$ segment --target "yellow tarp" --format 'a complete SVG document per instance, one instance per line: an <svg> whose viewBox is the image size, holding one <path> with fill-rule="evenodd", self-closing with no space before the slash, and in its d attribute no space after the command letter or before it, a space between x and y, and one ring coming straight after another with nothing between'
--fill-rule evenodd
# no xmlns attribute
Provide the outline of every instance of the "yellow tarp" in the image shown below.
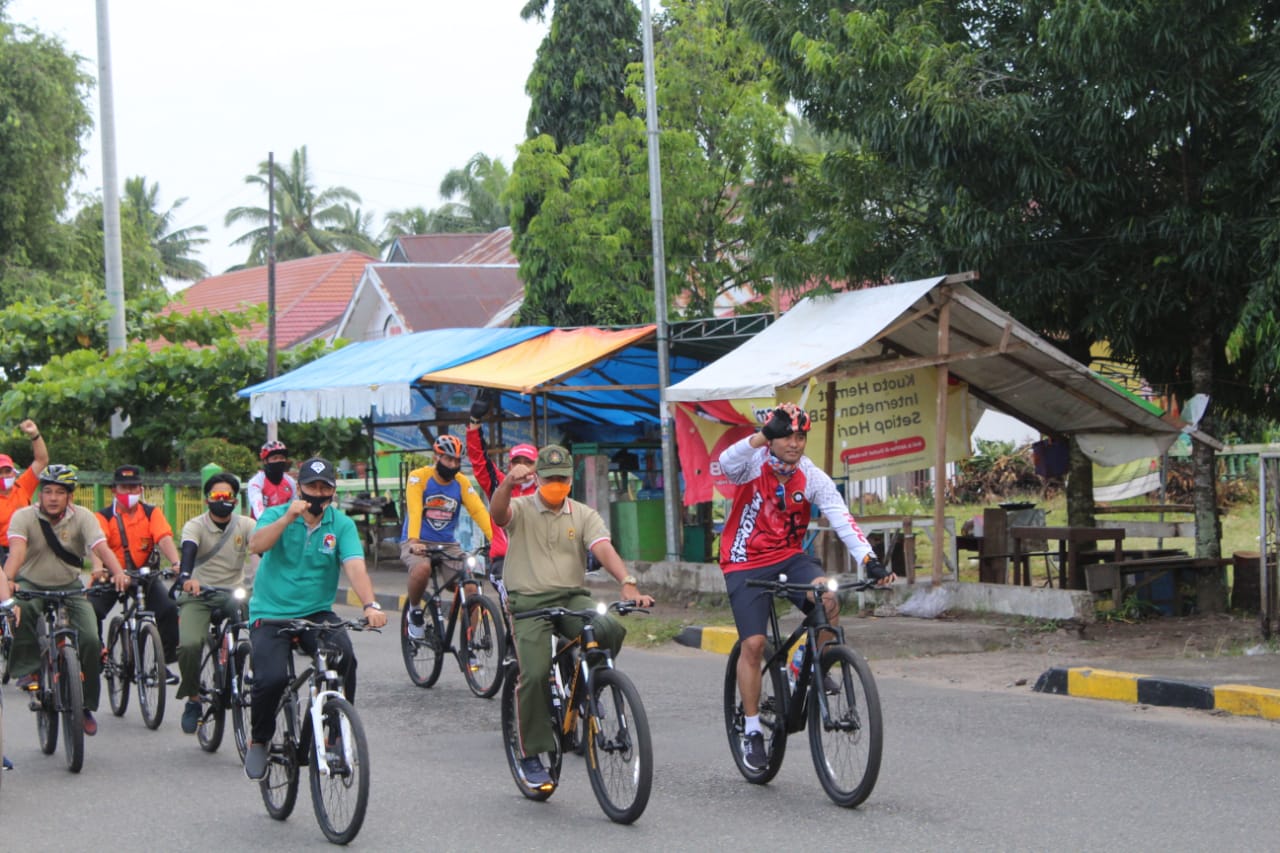
<svg viewBox="0 0 1280 853"><path fill-rule="evenodd" d="M556 330L473 361L451 368L424 374L422 381L481 386L528 394L538 392L541 387L552 384L654 333L657 326L648 325L638 328L612 331L596 328Z"/></svg>

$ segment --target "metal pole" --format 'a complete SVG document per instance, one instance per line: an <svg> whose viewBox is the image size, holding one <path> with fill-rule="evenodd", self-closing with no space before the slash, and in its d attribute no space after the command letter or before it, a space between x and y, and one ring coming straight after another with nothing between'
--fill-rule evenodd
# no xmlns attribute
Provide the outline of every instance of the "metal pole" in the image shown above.
<svg viewBox="0 0 1280 853"><path fill-rule="evenodd" d="M666 556L667 561L678 561L679 555L680 530L678 526L680 518L679 503L681 499L676 464L673 428L666 393L670 380L668 340L668 318L658 125L656 106L656 89L652 24L649 0L642 0L642 25L650 206L651 211L658 371L659 377L659 412L661 435Z"/></svg>
<svg viewBox="0 0 1280 853"><path fill-rule="evenodd" d="M96 0L100 105L100 117L102 140L103 182L104 249L106 294L111 310L108 327L108 354L114 354L124 349L126 336L122 262L119 189L114 122L114 109L111 67L108 10L108 0ZM118 408L111 416L110 434L114 439L123 435L126 424Z"/></svg>
<svg viewBox="0 0 1280 853"><path fill-rule="evenodd" d="M268 330L267 379L275 378L277 369L276 323L276 293L274 241L275 237L274 190L274 161L273 152L268 152L268 191L269 199L268 214L267 297L268 309L267 326ZM275 441L278 436L278 421L272 420L267 423L267 441Z"/></svg>

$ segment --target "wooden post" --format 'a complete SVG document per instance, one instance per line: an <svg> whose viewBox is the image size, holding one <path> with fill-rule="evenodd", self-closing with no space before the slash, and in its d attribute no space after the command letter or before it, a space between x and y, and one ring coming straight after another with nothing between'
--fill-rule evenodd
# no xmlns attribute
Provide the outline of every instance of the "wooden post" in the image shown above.
<svg viewBox="0 0 1280 853"><path fill-rule="evenodd" d="M941 544L945 523L946 453L947 421L947 393L949 378L949 367L944 360L936 369L937 392L935 440L934 537L931 584L935 587L941 585L944 562ZM938 316L938 356L943 357L949 354L950 288L944 286L938 291L942 299Z"/></svg>
<svg viewBox="0 0 1280 853"><path fill-rule="evenodd" d="M983 535L979 557L979 581L985 583L1008 583L1008 561L1009 545L1007 529L1007 511L1000 508L985 508L983 515Z"/></svg>

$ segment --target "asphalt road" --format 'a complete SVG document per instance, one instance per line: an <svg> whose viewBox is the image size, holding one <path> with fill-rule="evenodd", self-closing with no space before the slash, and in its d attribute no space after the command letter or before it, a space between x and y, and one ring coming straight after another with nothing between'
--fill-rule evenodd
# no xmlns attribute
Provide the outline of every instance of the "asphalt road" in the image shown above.
<svg viewBox="0 0 1280 853"><path fill-rule="evenodd" d="M361 668L358 706L371 740L372 792L367 821L353 847L389 850L591 849L595 851L838 849L886 850L1195 849L1272 850L1280 820L1264 795L1274 784L1276 724L1254 719L1033 694L1027 689L995 691L943 685L901 674L879 681L887 724L884 766L869 802L851 812L831 805L816 780L803 733L791 742L781 774L767 787L744 783L728 755L720 707L724 657L674 646L657 652L625 651L620 661L645 698L655 739L655 788L647 811L633 827L613 826L595 803L581 759L568 755L561 787L546 804L522 799L511 781L499 742L499 703L474 698L449 662L435 689L412 687L400 661L393 616L387 633L354 637ZM11 685L5 695L5 745L19 769L6 775L0 794L0 841L5 849L61 851L86 848L269 851L329 848L315 823L305 779L293 817L281 823L267 817L256 786L243 777L229 735L218 754L207 755L177 727L181 704L171 699L160 730L146 731L135 704L118 720L103 705L98 736L87 740L85 768L78 776L67 773L60 752L45 758L36 745L34 718Z"/></svg>

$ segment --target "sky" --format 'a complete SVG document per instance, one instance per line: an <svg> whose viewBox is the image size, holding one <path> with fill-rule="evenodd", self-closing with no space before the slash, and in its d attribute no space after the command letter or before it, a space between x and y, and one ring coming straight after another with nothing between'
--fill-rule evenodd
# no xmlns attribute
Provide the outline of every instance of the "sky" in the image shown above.
<svg viewBox="0 0 1280 853"><path fill-rule="evenodd" d="M210 242L200 248L199 258L214 274L247 259L248 247L228 245L252 226L247 222L224 228L225 213L235 206L266 206L265 192L243 182L272 151L278 163L306 144L315 187L344 186L356 191L380 232L386 212L407 207L440 205L438 187L445 174L481 152L511 165L524 132L529 102L523 88L547 25L519 18L523 0L418 1L232 0L198 4L179 0L115 0L108 5L118 179L141 175L158 187L162 211L184 196L189 200L175 212L175 227L206 225ZM98 73L96 0L10 0L7 19L61 39L96 82ZM101 195L102 170L98 90L89 96L96 129L87 140L76 190Z"/></svg>

